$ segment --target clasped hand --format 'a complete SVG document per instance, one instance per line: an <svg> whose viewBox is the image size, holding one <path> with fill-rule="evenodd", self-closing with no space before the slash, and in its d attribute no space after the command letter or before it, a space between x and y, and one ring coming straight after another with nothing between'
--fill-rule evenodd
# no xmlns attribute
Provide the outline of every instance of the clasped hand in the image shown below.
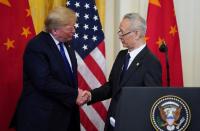
<svg viewBox="0 0 200 131"><path fill-rule="evenodd" d="M78 96L76 100L76 104L80 106L81 106L91 100L91 93L90 92L86 90L78 89Z"/></svg>

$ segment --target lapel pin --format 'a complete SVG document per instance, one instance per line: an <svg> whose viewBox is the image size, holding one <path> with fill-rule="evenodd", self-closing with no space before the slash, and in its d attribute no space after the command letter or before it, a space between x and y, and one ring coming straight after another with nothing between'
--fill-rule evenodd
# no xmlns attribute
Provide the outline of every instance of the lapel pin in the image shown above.
<svg viewBox="0 0 200 131"><path fill-rule="evenodd" d="M139 66L141 64L138 62L137 61L136 66Z"/></svg>

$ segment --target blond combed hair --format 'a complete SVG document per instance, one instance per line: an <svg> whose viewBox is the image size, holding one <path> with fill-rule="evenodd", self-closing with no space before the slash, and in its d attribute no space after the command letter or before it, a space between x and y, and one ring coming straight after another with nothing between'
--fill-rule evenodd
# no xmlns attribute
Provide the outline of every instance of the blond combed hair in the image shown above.
<svg viewBox="0 0 200 131"><path fill-rule="evenodd" d="M70 9L63 6L61 6L56 8L55 8L51 11L50 12L46 18L45 21L45 31L50 32L54 29L57 29L66 25L70 24L70 22L75 23L75 22L77 18L74 11Z"/></svg>

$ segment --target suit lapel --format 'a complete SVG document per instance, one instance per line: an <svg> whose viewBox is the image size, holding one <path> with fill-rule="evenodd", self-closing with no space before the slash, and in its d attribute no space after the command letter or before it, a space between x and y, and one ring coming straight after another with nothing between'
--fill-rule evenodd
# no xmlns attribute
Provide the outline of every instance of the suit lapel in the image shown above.
<svg viewBox="0 0 200 131"><path fill-rule="evenodd" d="M72 44L70 43L64 43L66 48L67 48L68 53L71 61L72 67L73 72L76 73L77 71L77 63L75 53L73 49L71 48L69 44Z"/></svg>
<svg viewBox="0 0 200 131"><path fill-rule="evenodd" d="M128 69L124 75L124 76L120 84L120 87L124 85L125 83L129 78L130 77L132 76L130 75L134 75L134 72L138 70L137 69L143 64L143 59L147 53L148 51L149 53L148 47L147 49L147 45L135 58Z"/></svg>
<svg viewBox="0 0 200 131"><path fill-rule="evenodd" d="M114 90L113 97L116 93L117 95L118 90L121 88L120 84L122 80L121 79L121 74L123 70L123 66L125 59L126 53L127 55L128 50L127 49L122 51L121 51L117 57L116 59L116 63L114 63L113 68L114 68L114 72L113 73L115 74L113 79L114 81L114 85L115 83L114 88L115 86L115 92ZM111 73L112 75L112 72Z"/></svg>
<svg viewBox="0 0 200 131"><path fill-rule="evenodd" d="M71 61L72 67L73 73L72 71L73 75L75 84L77 83L77 78L76 80L77 76L77 61L74 50L68 45L72 43L65 43L65 45L68 51L69 56Z"/></svg>
<svg viewBox="0 0 200 131"><path fill-rule="evenodd" d="M68 80L72 79L70 77L70 73L69 75L65 69L65 64L61 55L58 48L55 43L53 39L52 38L49 33L44 32L46 36L46 40L48 45L50 46L52 53L52 55L53 53L55 57L55 61L57 61L59 67L60 65L60 68L58 69L62 70L63 73L64 71L64 76L66 76ZM72 84L74 83L72 81L68 81ZM71 56L70 59L72 59Z"/></svg>
<svg viewBox="0 0 200 131"><path fill-rule="evenodd" d="M64 70L65 68L63 67L65 67L63 59L60 53L58 48L55 43L53 39L50 35L50 34L45 32L47 36L46 39L46 41L49 41L47 42L50 47L52 52L54 55L56 59L54 60L61 64L57 65L62 67L60 68Z"/></svg>

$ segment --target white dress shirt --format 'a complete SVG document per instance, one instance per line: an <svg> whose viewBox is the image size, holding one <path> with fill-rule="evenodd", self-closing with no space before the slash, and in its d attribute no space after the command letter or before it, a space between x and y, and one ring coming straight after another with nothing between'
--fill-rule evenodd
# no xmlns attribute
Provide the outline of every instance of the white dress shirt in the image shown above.
<svg viewBox="0 0 200 131"><path fill-rule="evenodd" d="M69 58L69 54L65 46L64 47L64 51L68 61L71 69L73 73L73 71L71 61L70 56ZM59 51L60 51L60 48L59 43L61 43L57 40L55 38L51 33L49 33L50 35L53 39Z"/></svg>
<svg viewBox="0 0 200 131"><path fill-rule="evenodd" d="M133 50L134 51L129 52L128 50L128 52L130 55L130 57L127 69L128 69L130 65L138 54L139 54L142 49L145 48L146 44L142 45L142 46L138 48Z"/></svg>

